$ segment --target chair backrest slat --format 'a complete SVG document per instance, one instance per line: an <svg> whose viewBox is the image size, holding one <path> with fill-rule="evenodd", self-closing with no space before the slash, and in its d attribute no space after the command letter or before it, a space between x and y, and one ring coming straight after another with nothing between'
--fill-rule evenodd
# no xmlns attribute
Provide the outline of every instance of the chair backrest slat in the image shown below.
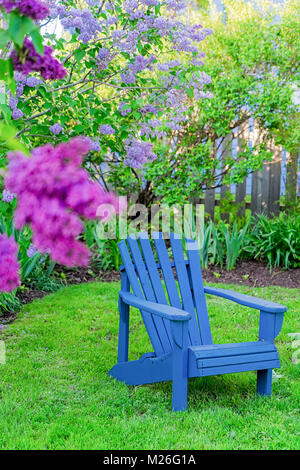
<svg viewBox="0 0 300 470"><path fill-rule="evenodd" d="M195 312L195 307L188 275L186 267L181 239L175 234L171 234L170 240L173 254L177 277L183 304L183 309L192 314L192 318L189 322L189 333L190 341L192 345L201 345L201 338L199 332L199 328L196 317Z"/></svg>
<svg viewBox="0 0 300 470"><path fill-rule="evenodd" d="M149 275L144 262L139 246L138 242L134 235L127 237L128 244L132 255L133 261L146 299L153 302L157 302L154 292ZM160 338L160 342L165 353L171 351L171 346L169 338L164 324L163 319L157 316L153 316L153 322L155 326L157 333Z"/></svg>
<svg viewBox="0 0 300 470"><path fill-rule="evenodd" d="M199 255L196 241L186 239L187 248L189 263L189 270L191 281L191 286L193 290L193 296L195 304L198 320L201 339L201 343L206 345L208 344L212 344L212 338L205 296Z"/></svg>
<svg viewBox="0 0 300 470"><path fill-rule="evenodd" d="M139 234L138 240L135 236L129 236L127 242L124 240L119 243L120 252L133 293L138 297L162 304L169 304L174 307L185 310L192 314L188 329L189 345L195 346L203 344L212 344L212 339L206 303L197 243L192 240L186 240L186 246L189 260L185 259L181 238L177 234L172 234L170 239L179 288L179 291L164 238L162 233L156 232L152 234L158 259L157 263L147 233ZM173 345L170 325L170 321L141 311L144 323L156 355L166 354L172 350ZM166 287L167 295L163 286L159 270L161 270Z"/></svg>
<svg viewBox="0 0 300 470"><path fill-rule="evenodd" d="M153 253L148 235L145 233L141 233L139 236L139 240L141 248L145 262L152 285L155 296L158 303L162 304L167 305L168 303L157 266ZM163 319L164 326L169 340L169 350L172 351L172 345L170 323L168 320Z"/></svg>
<svg viewBox="0 0 300 470"><path fill-rule="evenodd" d="M173 272L164 239L162 233L154 232L153 235L154 242L157 252L158 257L161 267L169 299L171 306L178 308L182 308L182 306Z"/></svg>
<svg viewBox="0 0 300 470"><path fill-rule="evenodd" d="M123 240L118 244L121 257L123 261L134 295L140 298L144 298L142 290L138 279L136 275L135 269L130 256L125 240ZM145 326L153 347L156 354L159 355L164 353L164 348L163 348L152 316L145 312L141 311Z"/></svg>

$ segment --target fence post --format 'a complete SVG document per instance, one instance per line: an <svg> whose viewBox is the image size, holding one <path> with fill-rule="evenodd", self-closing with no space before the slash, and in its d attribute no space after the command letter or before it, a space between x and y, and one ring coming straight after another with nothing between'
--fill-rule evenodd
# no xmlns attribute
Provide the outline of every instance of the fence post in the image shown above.
<svg viewBox="0 0 300 470"><path fill-rule="evenodd" d="M286 182L285 199L285 203L288 210L296 204L297 196L297 177L298 161L299 151L295 151L291 153L287 152L286 157Z"/></svg>
<svg viewBox="0 0 300 470"><path fill-rule="evenodd" d="M223 141L222 148L222 171L227 169L226 163L225 162L228 155L232 155L232 135L231 137L230 133L228 137L227 135ZM226 193L231 189L229 185L224 185L223 182L224 176L222 176L222 184L220 194L220 204L225 197L226 199ZM228 212L224 213L220 212L221 218L223 220L227 222L229 221L229 214Z"/></svg>
<svg viewBox="0 0 300 470"><path fill-rule="evenodd" d="M280 194L281 174L282 152L282 147L274 147L274 154L272 160L270 164L270 172L269 195L269 203L268 214L271 215L279 216L280 210Z"/></svg>
<svg viewBox="0 0 300 470"><path fill-rule="evenodd" d="M205 213L209 214L210 217L213 221L214 219L215 201L215 189L209 189L205 191Z"/></svg>
<svg viewBox="0 0 300 470"><path fill-rule="evenodd" d="M251 214L254 215L262 213L268 191L267 187L268 181L266 176L268 173L268 167L263 164L263 169L255 171L252 175L251 194ZM262 141L263 135L261 130L258 126L254 120L252 129L250 133L250 140L249 144L253 148Z"/></svg>
<svg viewBox="0 0 300 470"><path fill-rule="evenodd" d="M252 174L251 196L251 214L253 215L260 214L262 210L262 171L257 171Z"/></svg>
<svg viewBox="0 0 300 470"><path fill-rule="evenodd" d="M206 189L205 192L204 199L205 209L205 213L209 215L212 220L214 221L215 207L215 189L213 188L211 189ZM214 158L216 158L216 143L213 143L211 151L213 159Z"/></svg>
<svg viewBox="0 0 300 470"><path fill-rule="evenodd" d="M244 178L244 180L236 185L236 194L235 201L239 206L237 214L238 217L245 217L246 193L246 184L247 178ZM248 143L249 135L249 125L248 120L240 125L238 131L237 154L238 159L239 155L242 151L244 144Z"/></svg>
<svg viewBox="0 0 300 470"><path fill-rule="evenodd" d="M272 161L263 164L262 181L262 212L266 214L264 215L271 216L273 215L278 216L280 212L280 195L281 173L282 151L282 147L275 147L274 142L271 142L271 149L273 153Z"/></svg>

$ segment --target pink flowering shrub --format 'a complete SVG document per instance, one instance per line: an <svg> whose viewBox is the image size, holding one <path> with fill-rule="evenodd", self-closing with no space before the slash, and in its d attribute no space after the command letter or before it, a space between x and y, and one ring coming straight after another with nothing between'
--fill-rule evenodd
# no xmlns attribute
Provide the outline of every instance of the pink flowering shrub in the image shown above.
<svg viewBox="0 0 300 470"><path fill-rule="evenodd" d="M1 259L0 268L0 292L10 292L20 285L20 281L19 272L20 267L17 258L18 247L15 241L11 238L4 234L0 234L0 261Z"/></svg>
<svg viewBox="0 0 300 470"><path fill-rule="evenodd" d="M102 218L98 207L109 204L116 212L120 211L117 198L112 194L106 192L98 183L91 180L87 171L80 167L84 155L91 150L91 140L83 137L76 137L65 143L61 143L54 148L50 143L32 150L31 159L19 152L8 154L9 161L8 174L5 181L6 188L18 196L18 204L14 216L15 225L17 229L21 229L27 224L31 227L33 234L33 243L36 249L43 253L48 253L53 260L67 266L88 265L90 254L86 246L77 239L84 227L80 218L95 219L99 213L99 219L106 219L107 215L104 211Z"/></svg>

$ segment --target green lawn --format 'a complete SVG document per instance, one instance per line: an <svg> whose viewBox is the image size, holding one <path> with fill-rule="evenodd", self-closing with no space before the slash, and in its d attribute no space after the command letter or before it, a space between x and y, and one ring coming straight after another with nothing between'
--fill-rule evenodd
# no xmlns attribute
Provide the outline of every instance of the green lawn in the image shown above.
<svg viewBox="0 0 300 470"><path fill-rule="evenodd" d="M288 334L299 332L299 292L295 289L287 289L276 287L251 289L244 287L233 287L238 290L288 305L282 331L276 341L283 367L275 372L283 376L274 383L272 398L255 396L256 374L252 372L213 377L193 379L189 381L188 412L175 413L171 412L171 382L140 387L127 387L106 375L116 361L118 337L118 316L117 303L119 283L90 283L68 287L24 307L16 322L8 326L0 336L5 342L8 361L0 366L0 449L263 449L297 449L300 445L299 408L299 367L292 363L292 341ZM259 312L222 299L207 296L214 341L222 343L257 339ZM151 349L138 311L132 311L130 330L130 358L135 359Z"/></svg>

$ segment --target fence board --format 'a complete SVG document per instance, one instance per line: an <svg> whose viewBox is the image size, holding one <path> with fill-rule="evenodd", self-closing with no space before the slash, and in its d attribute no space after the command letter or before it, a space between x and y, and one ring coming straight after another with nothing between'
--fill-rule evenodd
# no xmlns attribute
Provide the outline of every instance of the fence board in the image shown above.
<svg viewBox="0 0 300 470"><path fill-rule="evenodd" d="M236 202L239 206L237 214L238 217L245 217L245 210L246 186L246 179L244 179L244 181L236 185L236 196L235 200Z"/></svg>
<svg viewBox="0 0 300 470"><path fill-rule="evenodd" d="M205 191L205 197L204 201L205 207L205 213L209 214L210 217L213 221L214 219L215 205L215 189L209 189Z"/></svg>
<svg viewBox="0 0 300 470"><path fill-rule="evenodd" d="M222 171L226 170L227 168L225 162L227 157L232 154L232 136L230 135L224 139L222 146ZM226 199L226 193L231 189L229 185L222 184L220 194L221 202L225 197ZM229 221L229 214L227 211L226 213L222 212L221 215L221 219L225 221ZM223 181L224 175L222 178L222 183L224 182Z"/></svg>
<svg viewBox="0 0 300 470"><path fill-rule="evenodd" d="M256 171L252 173L251 191L251 202L246 202L247 186L247 178L235 186L235 202L240 205L237 214L240 217L245 216L245 209L251 209L252 215L263 213L268 216L278 216L283 205L280 205L282 156L283 152L282 148L277 146L277 148L272 141L270 148L273 153L272 161L263 163L262 170ZM248 119L240 127L235 135L238 140L237 150L238 154L242 150L243 142L255 149L256 145L262 143L266 137L264 131L259 129L259 126L254 122L250 129ZM216 193L214 189L208 189L200 202L205 204L205 212L214 220L215 206L220 205L227 191L231 189L229 185L222 185L220 191L220 200L216 198ZM224 139L222 147L222 170L224 167L226 158L232 151L232 134ZM229 214L222 213L220 217L224 220L229 220ZM289 197L288 188L286 186L286 192L287 200ZM293 185L292 189L295 194L295 183L293 179ZM294 172L292 177L295 179Z"/></svg>
<svg viewBox="0 0 300 470"><path fill-rule="evenodd" d="M244 217L245 215L246 200L247 178L245 178L242 182L236 185L236 195L235 200L239 207L237 214L238 217ZM248 142L249 138L249 125L248 121L239 126L238 132L237 149L237 156L239 159L239 155L243 149L243 145Z"/></svg>
<svg viewBox="0 0 300 470"><path fill-rule="evenodd" d="M278 216L280 211L280 195L281 173L282 149L277 146L274 150L272 161L270 164L270 171L269 190L268 213L268 215L273 215Z"/></svg>
<svg viewBox="0 0 300 470"><path fill-rule="evenodd" d="M261 213L262 207L262 171L257 171L252 174L251 199L251 209L252 215L258 214Z"/></svg>

